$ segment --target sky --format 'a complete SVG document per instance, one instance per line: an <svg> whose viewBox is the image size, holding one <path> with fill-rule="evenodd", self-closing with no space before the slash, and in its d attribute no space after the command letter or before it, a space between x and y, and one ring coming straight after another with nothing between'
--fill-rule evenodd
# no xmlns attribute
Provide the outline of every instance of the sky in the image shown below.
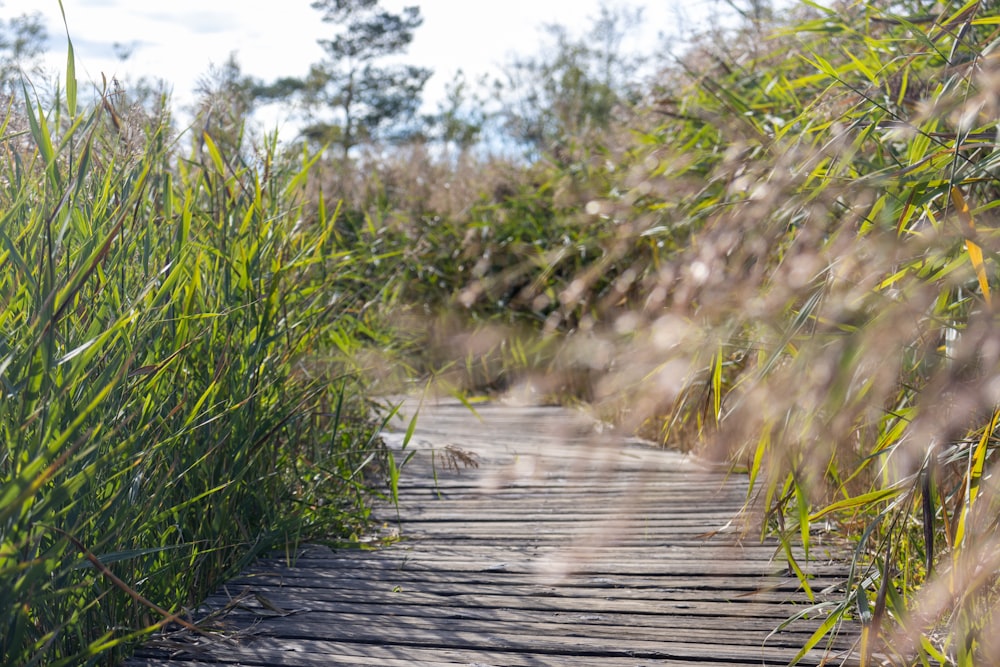
<svg viewBox="0 0 1000 667"><path fill-rule="evenodd" d="M234 51L245 73L268 81L283 76L301 76L324 55L316 40L331 34L331 26L320 22L320 13L310 7L310 0L63 0L80 81L100 82L102 74L125 81L142 76L166 80L172 88L175 108L190 104L197 81L212 64L221 65ZM416 32L405 62L430 68L435 71L425 90L425 110L432 110L458 68L471 80L482 74L496 74L513 53L535 53L542 39L541 24L560 22L576 34L583 34L601 5L598 0L385 0L381 4L391 11L413 4L419 5L425 22ZM646 53L662 50L663 38L674 35L721 10L721 0L605 0L609 6L644 7L644 20L634 47ZM38 10L45 17L52 47L45 63L56 73L65 68L65 33L57 0L0 0L0 19ZM116 55L116 42L132 51L124 63Z"/></svg>

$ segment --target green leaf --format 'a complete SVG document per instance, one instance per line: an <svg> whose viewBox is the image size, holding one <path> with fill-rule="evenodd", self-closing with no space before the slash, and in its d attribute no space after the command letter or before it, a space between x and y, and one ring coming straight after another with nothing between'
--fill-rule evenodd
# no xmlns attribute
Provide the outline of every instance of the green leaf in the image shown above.
<svg viewBox="0 0 1000 667"><path fill-rule="evenodd" d="M47 176L54 186L58 186L58 173L55 168L55 153L45 116L40 103L33 107L27 84L22 80L22 88L24 96L27 116L31 133L45 164Z"/></svg>
<svg viewBox="0 0 1000 667"><path fill-rule="evenodd" d="M62 0L58 0L59 7L66 30L67 40L66 90L67 105L67 109L71 118L75 117L77 113L77 81L75 67L75 58L73 45L69 32L68 24Z"/></svg>
<svg viewBox="0 0 1000 667"><path fill-rule="evenodd" d="M212 161L218 173L224 177L226 174L225 163L218 147L208 132L203 132L202 137L204 144L208 151Z"/></svg>
<svg viewBox="0 0 1000 667"><path fill-rule="evenodd" d="M810 515L810 520L815 521L828 514L850 509L862 508L876 504L888 499L895 498L903 491L899 488L887 488L878 490L852 497L833 503Z"/></svg>
<svg viewBox="0 0 1000 667"><path fill-rule="evenodd" d="M843 612L842 610L837 613L830 613L806 641L789 664L793 665L797 663L825 637L837 626L841 619Z"/></svg>

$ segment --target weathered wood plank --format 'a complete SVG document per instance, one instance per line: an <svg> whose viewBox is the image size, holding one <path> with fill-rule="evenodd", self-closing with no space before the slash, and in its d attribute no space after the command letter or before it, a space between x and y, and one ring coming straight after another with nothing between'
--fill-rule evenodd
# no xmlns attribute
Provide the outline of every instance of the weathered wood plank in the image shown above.
<svg viewBox="0 0 1000 667"><path fill-rule="evenodd" d="M494 559L472 558L461 560L445 558L435 559L432 554L410 554L410 558L402 557L395 560L381 559L369 559L333 558L313 565L325 568L365 568L374 575L378 570L387 573L404 569L412 571L444 571L460 573L506 572L522 574L547 573L555 580L567 575L660 575L665 573L695 577L702 575L767 576L787 573L786 569L782 564L756 561L707 559L701 562L692 554L685 560L676 560L666 565L655 562L575 560L537 561L518 559ZM820 576L833 576L844 573L843 565L835 564L810 564L809 571Z"/></svg>
<svg viewBox="0 0 1000 667"><path fill-rule="evenodd" d="M378 580L382 590L406 593L415 591L452 597L465 594L554 597L589 600L596 599L649 600L658 601L699 602L724 601L730 603L765 602L770 604L801 603L800 591L790 586L783 589L738 589L738 584L707 589L695 588L690 580L685 586L661 586L623 587L590 585L558 586L510 581L500 578L440 577L435 580L416 580L395 575L389 580ZM302 572L299 576L261 577L246 581L247 587L269 596L294 591L304 594L309 590L324 589L323 580ZM374 588L370 581L347 578L329 581L327 587L348 594L358 591L369 592ZM239 582L233 582L229 587L238 591Z"/></svg>
<svg viewBox="0 0 1000 667"><path fill-rule="evenodd" d="M734 665L787 665L796 651L790 648L752 645L735 646L677 640L662 632L654 633L662 637L654 640L597 641L582 637L536 636L519 634L510 636L498 633L476 634L463 632L452 634L412 631L403 636L387 633L368 642L363 637L353 640L346 636L349 632L338 633L336 629L331 629L332 633L346 635L343 639L329 641L295 637L274 637L263 634L247 647L232 647L212 652L212 659L245 664L244 655L265 659L260 664L293 665L309 664L299 659L302 654L321 654L327 644L335 652L349 649L365 656L368 647L391 645L396 656L404 658L413 655L413 649L425 649L424 654L430 653L426 649L457 649L466 651L487 650L501 654L501 660L489 664L501 667L511 664L508 656L525 655L539 660L549 657L550 661L527 663L560 665L567 656L589 658L590 665L603 665L608 658L628 658L634 660L662 660L669 664L684 661ZM837 664L838 653L811 651L800 664ZM129 663L130 667L143 664L141 655ZM290 659L289 652L297 654ZM177 657L177 665L183 664Z"/></svg>
<svg viewBox="0 0 1000 667"><path fill-rule="evenodd" d="M393 585L406 586L410 585L447 586L451 585L524 587L543 595L556 591L563 596L642 597L652 594L671 594L680 599L684 594L693 598L730 599L759 597L771 593L801 600L799 582L793 577L777 577L718 575L579 575L561 578L556 582L548 575L509 573L499 570L469 573L440 570L398 570L392 574ZM253 587L287 587L302 586L308 588L336 587L348 590L369 585L373 581L390 581L386 579L374 579L372 573L363 568L348 569L305 566L275 569L246 580L246 584ZM843 583L841 577L813 578L810 584L815 591L838 591ZM229 584L231 590L239 590L239 579Z"/></svg>
<svg viewBox="0 0 1000 667"><path fill-rule="evenodd" d="M385 667L451 667L458 664L467 667L599 667L705 667L705 660L658 659L611 656L602 656L598 662L593 656L529 654L496 651L488 649L477 650L345 644L314 641L279 641L267 642L268 647L252 648L236 647L211 662L196 661L184 662L153 657L133 662L148 667L204 667L208 665L233 664L248 667L322 667L326 665L379 665ZM767 663L753 662L749 655L747 664L760 665Z"/></svg>
<svg viewBox="0 0 1000 667"><path fill-rule="evenodd" d="M645 642L662 631L662 626L630 624L603 624L578 620L601 617L600 613L551 614L536 621L505 619L503 613L480 619L464 614L452 617L399 614L392 616L393 626L391 636L372 628L378 620L372 616L340 612L321 613L314 610L303 618L285 617L261 618L250 613L235 614L229 618L231 622L255 623L255 638L274 637L364 643L377 643L392 639L418 645L434 645L443 636L473 638L483 636L502 638L509 648L525 652L536 648L546 652L557 652L568 642L591 651L599 651L610 643L626 643L652 650ZM709 642L727 651L754 645L762 634L771 629L762 627L703 627L697 618L690 618L670 628L676 632L682 631L684 643ZM758 648L764 649L798 649L819 623L794 633L781 633L770 638ZM480 645L473 639L469 639L466 648L475 648ZM841 641L837 648L843 650L850 648L846 641ZM456 642L454 646L464 646L463 642ZM657 643L664 643L664 639L655 639ZM677 640L668 638L667 643Z"/></svg>
<svg viewBox="0 0 1000 667"><path fill-rule="evenodd" d="M359 622L371 625L376 616L413 617L424 619L452 619L539 624L552 622L571 623L582 626L590 625L655 628L664 629L664 619L660 612L645 613L637 607L626 607L626 612L594 608L593 599L578 598L564 609L531 609L523 606L511 607L504 604L507 600L487 601L485 605L470 606L459 601L452 605L444 606L410 598L404 591L389 601L326 600L319 597L309 600L309 607L298 606L303 602L302 589L286 589L257 590L254 596L241 600L226 617L227 624L237 618L248 617L265 623L270 619L291 618L292 622L314 622L318 619L328 622ZM670 624L675 629L707 630L717 634L723 629L728 638L746 633L769 632L774 629L773 620L752 615L716 615L708 617L680 613L671 615ZM787 631L775 636L776 642L788 635L814 631L821 619L815 618L792 624ZM225 604L225 600L210 597L208 604ZM337 615L334 619L323 615ZM718 637L724 643L727 637Z"/></svg>
<svg viewBox="0 0 1000 667"><path fill-rule="evenodd" d="M432 607L444 605L454 607L519 609L536 611L565 612L585 611L648 614L658 615L666 624L668 617L695 617L741 619L773 619L769 629L774 629L780 621L803 609L805 605L790 605L784 602L770 603L721 599L676 601L667 599L635 598L592 598L582 601L579 597L568 598L539 594L529 596L513 594L450 594L438 594L413 590L387 582L383 585L364 590L337 588L322 589L297 587L292 590L297 594L295 608L313 609L315 605L305 603L306 597L317 602L329 601L396 605L403 604ZM256 590L267 599L277 596L271 589L261 588Z"/></svg>

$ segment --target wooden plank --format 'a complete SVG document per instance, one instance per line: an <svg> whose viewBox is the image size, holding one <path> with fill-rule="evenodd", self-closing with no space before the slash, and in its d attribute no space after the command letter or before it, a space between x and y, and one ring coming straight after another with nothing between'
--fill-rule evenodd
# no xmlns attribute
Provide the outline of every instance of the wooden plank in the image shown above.
<svg viewBox="0 0 1000 667"><path fill-rule="evenodd" d="M201 651L200 660L211 659L244 665L243 655L253 656L263 664L310 665L298 657L304 654L322 655L324 651L339 653L350 651L363 656L380 646L391 645L395 657L406 658L413 655L414 649L421 649L421 655L433 655L438 651L458 649L463 652L489 651L498 654L501 659L491 663L500 667L514 663L508 656L529 656L539 662L527 663L560 665L567 656L588 659L589 664L602 666L609 658L628 659L635 661L660 660L672 665L678 661L750 666L771 665L787 665L796 652L792 648L752 645L734 646L685 641L669 637L653 640L634 640L611 644L580 637L539 636L465 633L445 634L437 632L408 632L404 637L388 632L377 637L357 636L355 640L341 639L331 641L261 635L249 646L213 650L197 643L187 650ZM799 665L839 664L840 652L810 651ZM145 665L140 657L129 662L130 667ZM177 665L183 665L184 655L175 655ZM336 634L351 635L350 631L338 632L332 629ZM288 652L296 654L291 660Z"/></svg>
<svg viewBox="0 0 1000 667"><path fill-rule="evenodd" d="M736 584L721 588L697 588L691 585L670 587L660 586L625 587L585 585L570 586L527 583L506 580L502 577L487 578L451 577L435 577L430 580L403 577L398 573L382 579L357 579L342 577L335 580L326 579L313 572L297 572L293 575L271 576L263 575L244 580L246 586L259 591L265 589L283 591L298 589L299 592L328 588L346 592L369 591L379 586L384 590L403 592L417 591L452 596L465 594L559 597L562 598L644 600L690 602L721 600L732 603L756 602L779 603L801 603L801 591L791 586L781 589L738 589ZM229 587L235 591L242 583L234 580Z"/></svg>
<svg viewBox="0 0 1000 667"><path fill-rule="evenodd" d="M556 584L551 577L491 571L476 573L454 573L437 570L396 570L392 575L396 582L410 583L486 585L529 586L544 590L557 589L570 596L576 588L584 590L583 595L599 594L605 596L641 594L645 590L667 591L695 595L708 595L718 597L720 593L730 592L740 596L778 592L788 595L798 596L801 592L799 582L793 577L737 576L690 576L666 574L654 575L595 575L562 577ZM266 583L266 576L273 576L277 585L292 586L300 579L313 582L320 587L325 579L333 580L341 587L351 587L358 581L360 586L372 581L372 573L362 568L323 570L321 564L315 567L296 561L296 566L288 566L283 563L253 569L253 586ZM842 578L813 578L810 583L814 590L835 589L843 584Z"/></svg>
<svg viewBox="0 0 1000 667"><path fill-rule="evenodd" d="M335 558L324 561L325 568L364 568L371 571L382 570L440 571L470 573L495 572L499 571L522 574L547 573L554 577L571 575L645 575L654 576L666 573L696 577L701 575L772 576L788 573L782 564L737 559L722 561L714 559L701 561L692 555L686 560L677 560L664 564L639 561L599 562L584 560L578 561L538 561L515 559L495 559L473 558L458 560L446 558L435 559L431 553L417 558L410 554L393 559L362 559ZM845 573L841 564L811 564L808 569L811 573L821 576L834 576Z"/></svg>
<svg viewBox="0 0 1000 667"><path fill-rule="evenodd" d="M601 667L705 667L705 660L656 659L631 657L603 656L598 663L592 656L528 654L501 652L490 649L477 650L457 649L448 647L427 649L409 646L359 645L304 640L292 641L278 641L254 648L237 646L225 653L220 653L210 662L179 657L172 659L145 657L127 662L125 667L204 667L208 665L231 664L244 666L321 667L328 665L380 665L384 667L450 667L457 664L466 667L593 667L597 665ZM749 662L755 666L763 663Z"/></svg>
<svg viewBox="0 0 1000 667"><path fill-rule="evenodd" d="M465 613L452 617L406 614L392 614L392 637L416 645L433 644L434 637L466 635L469 649L482 647L477 637L503 637L510 649L526 651L514 638L525 638L533 646L549 652L560 652L551 646L563 646L564 639L593 651L613 643L629 645L650 641L652 635L682 636L685 642L709 642L729 650L756 644L771 628L755 627L732 624L727 628L702 626L697 618L687 618L670 625L604 624L579 620L602 617L599 613L550 614L537 620L514 619L510 614L497 613L480 619ZM233 623L255 624L255 637L271 637L367 643L375 643L389 639L383 629L377 627L376 617L339 610L328 613L313 611L301 618L293 616L262 617L249 613L233 613L228 620ZM780 632L769 637L759 648L797 651L819 624L814 623L794 632ZM836 648L843 651L849 648L849 643L843 639ZM557 637L562 639L543 641L539 637Z"/></svg>
<svg viewBox="0 0 1000 667"><path fill-rule="evenodd" d="M714 617L707 622L704 617L690 616L665 617L658 614L619 613L589 609L565 611L537 611L499 607L426 606L405 604L312 602L309 608L295 606L300 600L293 594L263 597L266 607L254 598L226 617L227 624L240 623L266 635L315 639L334 639L331 626L355 625L350 638L352 642L363 636L367 642L384 637L384 619L392 619L392 632L405 634L406 628L419 627L443 631L454 630L529 634L554 633L570 636L583 635L618 642L633 637L647 639L651 636L682 636L689 641L696 639L714 644L744 646L762 642L767 645L798 648L819 625L820 619L797 621L788 628L769 636L775 625L770 619L739 617ZM842 637L834 646L839 649L849 648L850 638ZM276 616L275 608L285 609L286 616Z"/></svg>
<svg viewBox="0 0 1000 667"><path fill-rule="evenodd" d="M361 598L348 600L310 597L307 588L284 589L256 589L252 596L242 597L226 617L226 621L248 615L259 620L288 617L308 623L328 615L336 615L337 619L327 618L323 622L363 622L370 625L376 616L408 617L517 622L539 624L553 621L581 625L622 626L666 629L675 628L718 631L723 628L728 635L763 631L767 634L775 628L772 620L745 614L711 616L708 620L699 615L647 613L636 607L627 607L622 611L594 608L593 599L578 598L560 609L532 609L525 606L508 607L506 599L487 600L484 605L455 604L443 606L410 597L404 589L387 602ZM778 635L812 632L823 618L819 616L795 621ZM232 600L215 596L207 600L206 604L223 606Z"/></svg>
<svg viewBox="0 0 1000 667"><path fill-rule="evenodd" d="M337 588L291 588L302 599L309 595L317 602L349 602L379 604L403 604L432 607L445 605L452 607L521 609L534 611L569 612L580 611L583 607L592 612L651 614L664 618L681 616L690 617L741 619L771 619L770 629L775 628L783 620L804 609L805 604L771 603L722 599L681 601L659 599L593 598L581 601L579 597L569 598L546 595L491 594L487 593L463 594L440 594L418 591L388 582L364 590ZM276 595L273 589L262 586L253 588L268 600ZM312 609L312 604L301 606Z"/></svg>
<svg viewBox="0 0 1000 667"><path fill-rule="evenodd" d="M325 667L329 665L396 667L453 667L457 665L464 667L538 667L594 667L593 657L561 656L542 657L536 656L521 656L491 652L450 651L455 657L455 661L444 662L443 650L435 649L424 651L417 649L408 649L406 658L393 658L374 655L354 654L338 655L322 652L322 648L310 643L303 642L287 653L239 650L214 662L184 661L185 667L207 667L211 665L232 664L244 667ZM704 667L704 662L679 662L675 660L648 660L637 661L632 658L602 658L600 665L604 667L653 667L657 665L668 665L672 667ZM147 658L140 661L130 661L125 665L142 665L146 667L176 667L182 663L176 659ZM416 657L420 654L434 656L434 660L424 660ZM489 660L496 656L503 656L493 661Z"/></svg>

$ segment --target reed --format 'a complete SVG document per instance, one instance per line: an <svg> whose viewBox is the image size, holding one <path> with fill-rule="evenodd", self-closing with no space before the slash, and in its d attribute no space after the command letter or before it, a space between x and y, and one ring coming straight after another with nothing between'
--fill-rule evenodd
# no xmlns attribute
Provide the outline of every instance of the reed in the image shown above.
<svg viewBox="0 0 1000 667"><path fill-rule="evenodd" d="M353 263L331 238L331 220L304 223L302 193L310 177L310 157L295 163L280 160L273 136L250 161L222 153L208 133L199 138L203 148L184 157L163 118L136 114L112 91L102 91L91 106L79 101L70 42L64 87L43 104L29 86L6 106L0 129L0 386L0 663L7 665L113 664L132 642L166 625L198 623L190 611L207 592L258 554L309 538L343 540L360 530L366 518L372 467L383 459L365 397L352 375L336 362L335 341L356 335L350 303L332 304L326 286Z"/></svg>

